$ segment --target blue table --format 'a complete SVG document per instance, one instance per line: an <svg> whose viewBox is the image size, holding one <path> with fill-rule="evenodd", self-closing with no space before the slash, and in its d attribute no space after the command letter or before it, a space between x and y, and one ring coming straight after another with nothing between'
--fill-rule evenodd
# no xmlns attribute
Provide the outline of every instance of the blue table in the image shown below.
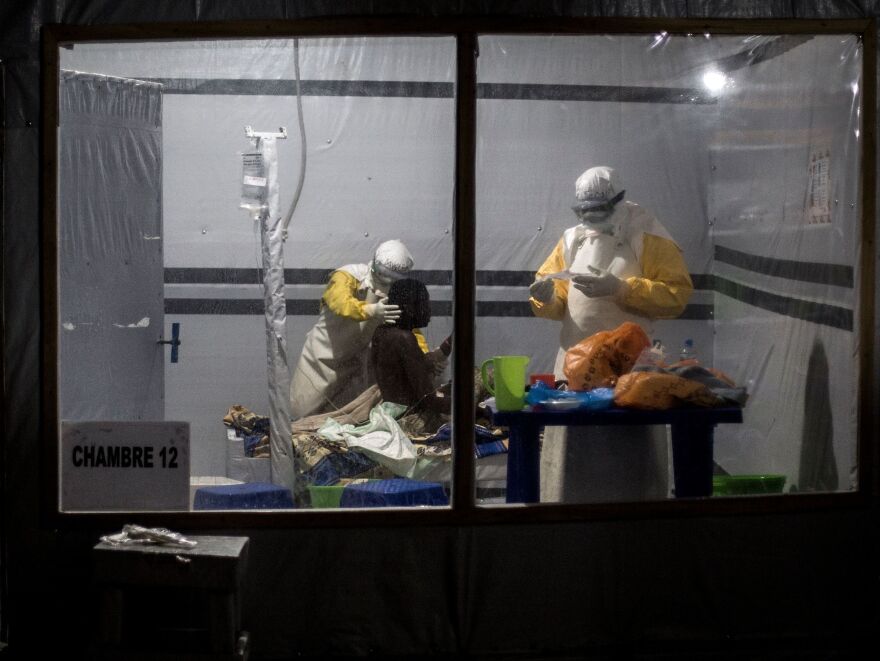
<svg viewBox="0 0 880 661"><path fill-rule="evenodd" d="M742 409L738 407L708 408L689 407L659 411L613 408L600 411L566 411L534 410L527 408L515 412L490 410L493 425L509 427L509 448L507 470L507 503L539 503L540 471L539 433L544 426L619 425L671 425L675 490L675 498L711 496L712 490L714 427L720 423L742 423Z"/></svg>

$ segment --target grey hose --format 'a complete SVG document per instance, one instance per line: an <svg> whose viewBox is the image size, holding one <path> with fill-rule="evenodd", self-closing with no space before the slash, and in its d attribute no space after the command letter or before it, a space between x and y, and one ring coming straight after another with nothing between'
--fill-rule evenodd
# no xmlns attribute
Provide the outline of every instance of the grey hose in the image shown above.
<svg viewBox="0 0 880 661"><path fill-rule="evenodd" d="M296 94L298 119L301 141L301 147L300 170L297 188L290 206L282 224L282 239L286 241L287 237L287 229L299 200L303 187L306 169L306 157L307 153L306 138L302 106L299 55L299 47L298 38L294 38L295 70Z"/></svg>

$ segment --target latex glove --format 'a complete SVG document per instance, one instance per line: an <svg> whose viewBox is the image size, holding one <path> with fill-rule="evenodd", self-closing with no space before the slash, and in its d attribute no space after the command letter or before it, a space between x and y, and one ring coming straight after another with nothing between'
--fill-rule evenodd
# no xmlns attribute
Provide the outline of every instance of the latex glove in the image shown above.
<svg viewBox="0 0 880 661"><path fill-rule="evenodd" d="M553 299L555 295L555 290L552 278L545 280L537 280L530 285L529 291L532 298L542 303L550 303Z"/></svg>
<svg viewBox="0 0 880 661"><path fill-rule="evenodd" d="M588 265L589 274L581 274L572 277L572 284L582 293L586 296L592 298L612 296L618 292L622 284L621 280L606 270L601 270Z"/></svg>
<svg viewBox="0 0 880 661"><path fill-rule="evenodd" d="M370 319L377 319L382 323L389 325L395 325L401 314L399 306L387 303L387 296L375 303L366 304L364 307L365 312Z"/></svg>

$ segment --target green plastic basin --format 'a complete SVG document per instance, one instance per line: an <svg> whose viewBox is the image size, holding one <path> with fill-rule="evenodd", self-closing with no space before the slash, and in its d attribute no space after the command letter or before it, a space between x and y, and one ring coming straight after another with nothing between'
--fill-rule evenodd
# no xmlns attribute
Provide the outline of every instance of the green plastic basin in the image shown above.
<svg viewBox="0 0 880 661"><path fill-rule="evenodd" d="M345 485L331 485L327 486L315 485L308 485L312 508L338 508Z"/></svg>
<svg viewBox="0 0 880 661"><path fill-rule="evenodd" d="M786 475L768 474L766 475L735 475L713 476L713 496L768 494L782 493L786 480Z"/></svg>

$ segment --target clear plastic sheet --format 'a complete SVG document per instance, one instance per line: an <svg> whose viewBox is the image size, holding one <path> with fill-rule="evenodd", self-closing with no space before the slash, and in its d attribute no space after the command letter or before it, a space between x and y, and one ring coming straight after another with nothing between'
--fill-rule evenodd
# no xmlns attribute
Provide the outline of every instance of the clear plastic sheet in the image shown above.
<svg viewBox="0 0 880 661"><path fill-rule="evenodd" d="M482 36L478 75L477 236L478 300L476 359L514 353L531 356L530 371L558 369L560 347L553 328L530 312L524 287L567 228L573 226L574 179L590 165L613 165L621 175L627 198L661 223L638 225L679 245L695 287L683 312L656 321L633 310L624 312L673 353L688 339L695 344L701 363L723 370L752 396L744 425L718 428L715 460L728 473L785 473L789 485L802 490L851 489L856 468L854 335L856 291L859 44L848 36L657 36ZM194 472L222 473L224 459L210 438L211 414L245 397L254 410L265 410L260 369L241 362L254 350L235 343L254 318L231 312L247 304L265 264L257 259L256 226L241 220L235 184L240 178L241 126L292 126L296 122L294 44L273 40L78 45L61 53L63 65L162 89L162 233L165 306L197 343L210 339L211 351L185 355L186 368L165 373L166 415L195 421ZM365 261L377 240L400 237L416 256L416 270L429 273L437 313L427 333L429 342L451 330L449 291L451 257L453 88L450 39L303 39L300 44L302 104L310 154L307 182L289 233L285 295L297 311L289 317L285 340L295 363L326 273L346 262ZM277 144L281 210L288 205L300 174L297 132ZM811 351L821 352L834 368L806 378L804 365ZM646 240L624 228L619 237L642 260ZM100 251L122 246L112 232L94 232ZM62 109L72 117L91 101L68 94ZM594 330L617 325L615 307L607 305ZM822 403L810 405L823 378L830 385ZM818 427L829 431L820 439L810 435ZM822 421L803 420L821 409ZM239 291L218 286L231 280Z"/></svg>
<svg viewBox="0 0 880 661"><path fill-rule="evenodd" d="M272 419L272 435L290 415L271 403L280 392L291 389L289 373L296 366L307 334L316 322L322 292L332 270L351 264L362 264L364 273L378 243L399 238L416 257L416 270L427 273L436 312L424 334L431 349L451 333L452 196L454 140L454 39L402 37L299 39L301 95L296 97L296 49L293 39L78 44L60 52L63 68L91 72L116 80L141 81L161 90L161 233L162 257L158 276L143 279L162 288L162 296L150 299L164 304L165 328L150 327L149 332L169 337L171 323L180 323L180 363L164 366L157 376L166 393L160 416L191 421L193 475L226 475L228 455L217 426L227 408L240 403ZM241 211L243 132L246 125L261 133L287 126L289 138L273 143L277 177L276 203L264 223ZM87 232L89 194L77 212L86 220L76 225L107 250L119 252L124 245L106 232ZM76 289L83 279L62 273L62 288L100 301L99 288ZM281 435L272 452L287 485L292 483L290 457L283 457ZM304 185L286 234L275 218L290 207L301 177ZM264 332L258 326L265 309L271 345L267 388ZM342 394L327 393L336 409L350 403ZM298 129L301 105L308 159L302 158L303 141ZM84 360L85 352L62 351L71 361ZM120 153L122 171L128 158L139 164L144 159ZM76 365L65 364L62 374L79 375ZM105 360L91 370L105 373L110 367ZM136 222L122 226L139 236ZM128 375L142 370L126 365Z"/></svg>
<svg viewBox="0 0 880 661"><path fill-rule="evenodd" d="M662 35L638 36L488 36L481 38L478 65L477 270L522 269L530 281L566 230L580 223L571 210L577 177L590 166L607 165L618 170L626 197L656 217L680 248L695 287L683 312L672 319L655 319L637 309L593 298L596 317L552 322L517 318L477 318L477 348L492 344L494 353L531 355L530 372L561 372L561 358L572 340L634 320L673 354L690 339L702 364L723 371L750 393L743 425L719 425L715 433L717 470L739 474L784 474L790 491L831 491L855 489L858 290L860 41L854 36L778 36ZM541 475L544 499L580 502L604 499L602 486L593 494L589 485L609 481L638 481L639 456L615 455L628 431L621 427L611 433L603 450L595 428L572 444L545 433ZM654 472L668 487L659 497L675 494L665 441L658 439ZM542 277L564 280L574 267L567 260ZM645 245L635 242L635 258L643 265ZM618 247L635 240L620 227Z"/></svg>

